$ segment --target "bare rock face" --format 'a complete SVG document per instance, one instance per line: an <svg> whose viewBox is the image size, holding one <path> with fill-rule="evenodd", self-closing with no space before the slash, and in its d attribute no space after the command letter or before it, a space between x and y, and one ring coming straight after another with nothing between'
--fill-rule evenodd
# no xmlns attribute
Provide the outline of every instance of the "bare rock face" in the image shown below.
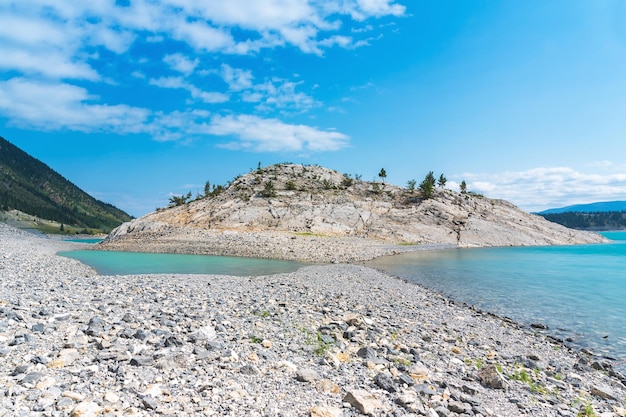
<svg viewBox="0 0 626 417"><path fill-rule="evenodd" d="M145 251L222 254L310 260L344 260L365 259L389 253L389 245L398 245L393 253L406 251L406 245L451 245L463 247L574 244L600 242L605 239L598 234L572 230L525 212L505 201L489 199L470 193L461 194L448 190L437 190L433 199L423 199L418 192L387 184L360 181L322 167L291 164L277 164L235 178L221 194L205 197L179 206L162 209L122 225L112 232L100 248ZM359 241L358 246L385 248L386 252L365 250L364 256L349 256L345 259L337 256L303 256L302 250L324 251L330 236L339 247L329 252L347 251Z"/></svg>

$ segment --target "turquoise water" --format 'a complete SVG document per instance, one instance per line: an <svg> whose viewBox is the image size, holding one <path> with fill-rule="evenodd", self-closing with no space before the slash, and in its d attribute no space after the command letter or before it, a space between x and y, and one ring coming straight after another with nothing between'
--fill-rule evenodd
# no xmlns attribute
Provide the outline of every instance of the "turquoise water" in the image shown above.
<svg viewBox="0 0 626 417"><path fill-rule="evenodd" d="M123 252L105 251L79 250L73 251L60 252L59 255L75 259L94 268L102 275L156 274L212 274L246 276L254 276L275 274L295 271L306 264L297 262L236 257L197 255L167 254Z"/></svg>
<svg viewBox="0 0 626 417"><path fill-rule="evenodd" d="M576 347L585 347L597 354L604 355L626 361L626 232L608 232L603 234L614 241L608 244L570 246L455 249L416 252L369 261L368 265L407 279L448 296L453 299L514 320L527 325L539 323L549 326L549 332Z"/></svg>
<svg viewBox="0 0 626 417"><path fill-rule="evenodd" d="M104 240L105 239L99 238L79 238L75 239L67 239L67 241L71 242L86 243L93 244L98 243Z"/></svg>

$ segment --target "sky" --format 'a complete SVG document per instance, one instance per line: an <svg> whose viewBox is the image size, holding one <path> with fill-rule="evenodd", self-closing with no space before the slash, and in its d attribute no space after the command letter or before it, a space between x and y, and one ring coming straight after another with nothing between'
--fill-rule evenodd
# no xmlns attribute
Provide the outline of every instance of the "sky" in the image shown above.
<svg viewBox="0 0 626 417"><path fill-rule="evenodd" d="M626 200L626 3L622 0L485 1L463 0L233 0L223 1L169 0L22 0L0 2L0 136L42 161L88 193L137 217L167 205L172 195L203 193L205 183L222 184L261 165L286 162L320 165L373 181L384 167L388 182L403 187L413 178L419 183L429 171L445 175L452 190L465 179L469 190L511 202L529 211L600 201Z"/></svg>

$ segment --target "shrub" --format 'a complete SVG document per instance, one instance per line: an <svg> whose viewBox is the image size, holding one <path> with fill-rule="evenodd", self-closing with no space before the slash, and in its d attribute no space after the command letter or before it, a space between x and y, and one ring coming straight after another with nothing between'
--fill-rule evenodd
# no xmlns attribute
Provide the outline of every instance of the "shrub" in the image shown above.
<svg viewBox="0 0 626 417"><path fill-rule="evenodd" d="M276 192L274 184L270 181L265 184L263 191L260 193L262 197L267 198L275 197L276 196Z"/></svg>

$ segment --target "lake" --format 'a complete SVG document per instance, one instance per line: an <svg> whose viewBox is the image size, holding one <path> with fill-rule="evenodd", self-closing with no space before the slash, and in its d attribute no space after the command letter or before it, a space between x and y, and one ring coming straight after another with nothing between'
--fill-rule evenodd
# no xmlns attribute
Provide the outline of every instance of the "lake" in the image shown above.
<svg viewBox="0 0 626 417"><path fill-rule="evenodd" d="M298 262L237 257L199 255L167 254L84 250L59 252L59 255L75 259L94 268L101 275L161 274L212 274L246 276L257 276L291 272L309 264Z"/></svg>
<svg viewBox="0 0 626 417"><path fill-rule="evenodd" d="M425 250L376 259L365 264L436 291L453 299L514 320L523 324L542 324L548 326L550 333L576 347L585 347L599 354L626 361L626 231L602 233L614 241L608 244L559 246ZM147 274L219 274L245 276L267 275L293 271L308 264L296 262L234 257L118 252L84 250L60 253L60 255L73 258L93 267L102 275Z"/></svg>
<svg viewBox="0 0 626 417"><path fill-rule="evenodd" d="M626 360L626 231L602 233L614 241L609 244L561 246L452 249L414 252L370 261L367 265L384 271L436 291L453 299L525 324L543 324L548 326L550 333L578 347L586 347L595 353Z"/></svg>

